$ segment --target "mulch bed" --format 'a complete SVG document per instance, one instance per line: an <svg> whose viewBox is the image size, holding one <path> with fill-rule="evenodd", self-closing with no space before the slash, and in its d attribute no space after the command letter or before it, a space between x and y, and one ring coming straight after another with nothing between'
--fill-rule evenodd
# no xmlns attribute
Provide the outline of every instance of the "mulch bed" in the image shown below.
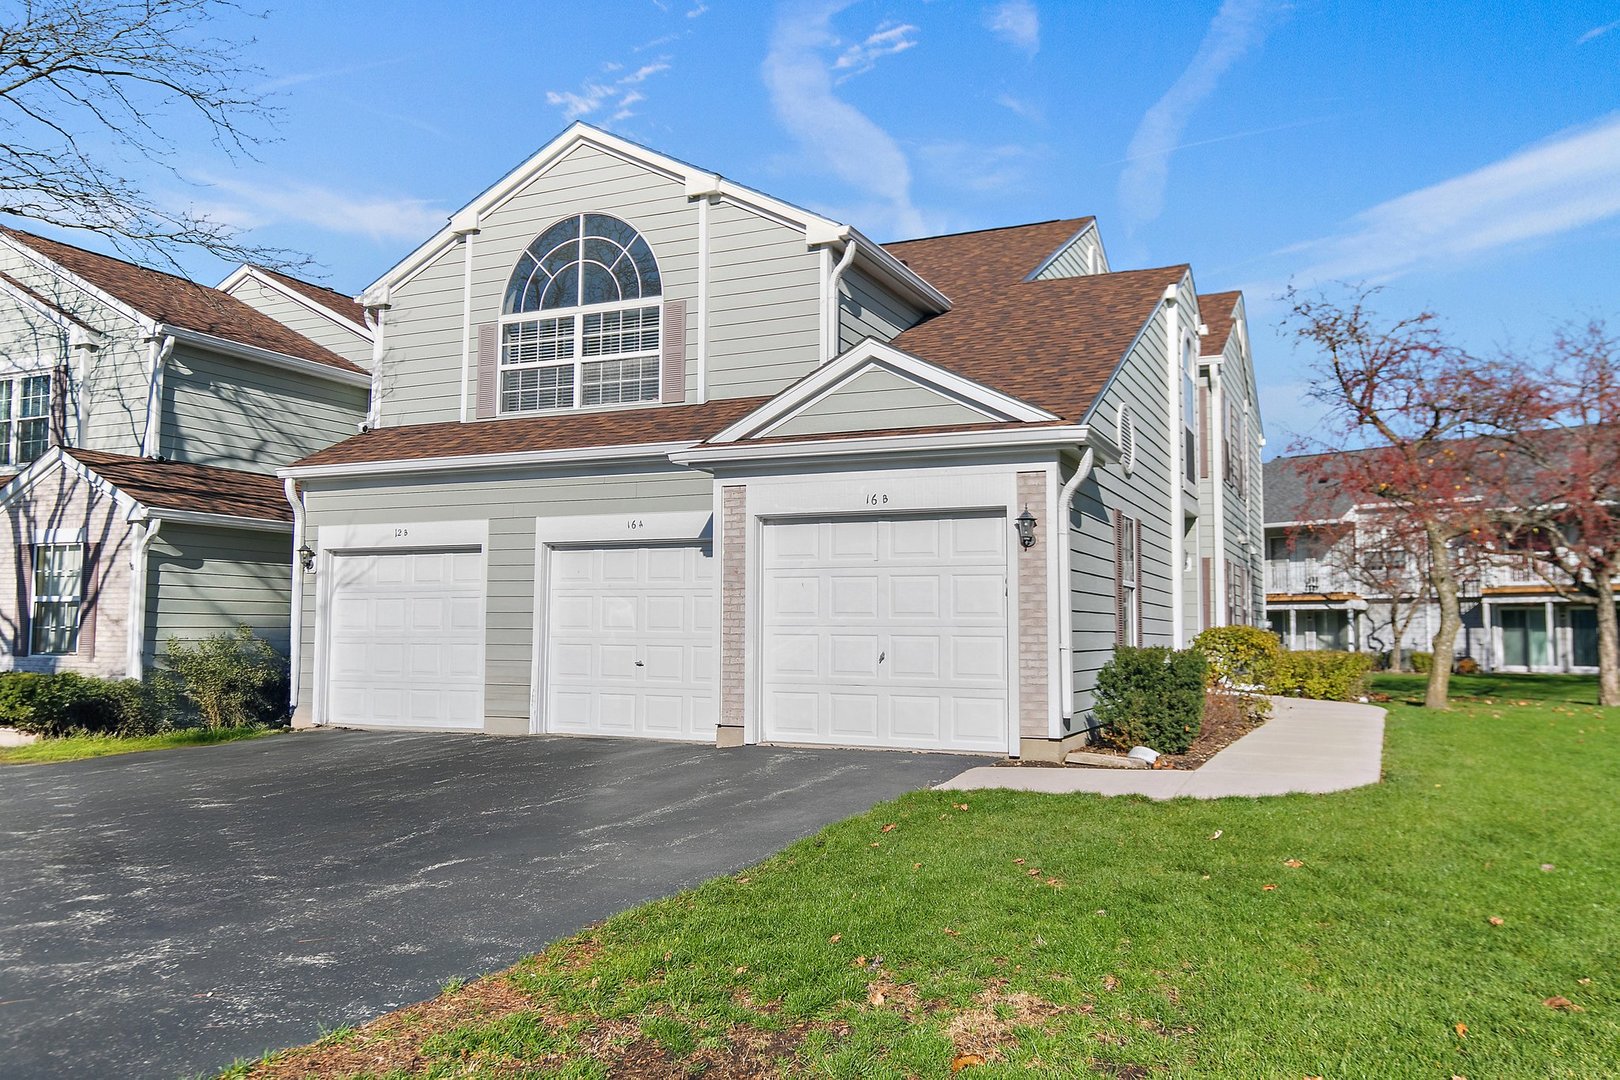
<svg viewBox="0 0 1620 1080"><path fill-rule="evenodd" d="M1209 700L1199 735L1184 753L1175 755L1161 754L1152 768L1162 770L1196 770L1222 750L1264 723L1265 717L1256 718L1233 697L1213 695ZM1096 768L1091 766L1016 760L1008 760L999 764L1011 767ZM1083 747L1086 752L1124 758L1127 752L1100 744L1094 744Z"/></svg>

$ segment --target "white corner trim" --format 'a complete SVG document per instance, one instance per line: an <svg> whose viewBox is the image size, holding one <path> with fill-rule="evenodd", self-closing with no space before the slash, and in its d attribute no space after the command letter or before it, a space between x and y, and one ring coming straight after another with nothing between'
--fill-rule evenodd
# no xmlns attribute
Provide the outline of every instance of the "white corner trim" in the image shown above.
<svg viewBox="0 0 1620 1080"><path fill-rule="evenodd" d="M149 507L146 508L146 519L170 522L174 524L283 533L292 533L293 522L245 516Z"/></svg>
<svg viewBox="0 0 1620 1080"><path fill-rule="evenodd" d="M353 321L304 294L293 289L256 267L243 263L216 287L217 290L234 296L236 288L250 280L262 285L314 313L324 317L338 326L368 341L373 338L369 329Z"/></svg>
<svg viewBox="0 0 1620 1080"><path fill-rule="evenodd" d="M46 529L36 530L33 535L32 544L38 545L84 544L87 539L87 529L82 526L76 529Z"/></svg>
<svg viewBox="0 0 1620 1080"><path fill-rule="evenodd" d="M709 439L710 446L731 443L763 434L785 422L873 366L879 366L997 421L1048 422L1059 419L1056 415L950 371L869 336L752 412Z"/></svg>
<svg viewBox="0 0 1620 1080"><path fill-rule="evenodd" d="M321 553L357 551L415 550L425 548L488 548L489 523L486 518L445 521L396 521L381 523L346 525L317 525L316 550Z"/></svg>
<svg viewBox="0 0 1620 1080"><path fill-rule="evenodd" d="M690 441L625 445L593 448L532 451L384 461L285 467L275 474L281 478L310 479L329 477L395 476L422 473L467 471L519 467L537 467L571 465L608 461L667 460L674 454L693 446Z"/></svg>
<svg viewBox="0 0 1620 1080"><path fill-rule="evenodd" d="M270 350L205 333L162 323L158 328L159 332L180 342L239 358L251 360L313 377L369 389L372 377L364 371L352 371Z"/></svg>
<svg viewBox="0 0 1620 1080"><path fill-rule="evenodd" d="M564 517L540 517L536 519L536 545L624 543L628 544L681 540L699 540L709 538L713 531L713 513L709 510L641 513L630 512L607 515L583 515Z"/></svg>

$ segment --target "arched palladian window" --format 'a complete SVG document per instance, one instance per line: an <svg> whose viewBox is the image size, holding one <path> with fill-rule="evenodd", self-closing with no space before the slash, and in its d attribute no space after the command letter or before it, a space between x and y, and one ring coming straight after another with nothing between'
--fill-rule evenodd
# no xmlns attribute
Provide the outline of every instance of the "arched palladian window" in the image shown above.
<svg viewBox="0 0 1620 1080"><path fill-rule="evenodd" d="M660 274L650 247L634 228L612 216L586 213L563 219L544 231L519 257L505 293L501 332L500 410L502 414L659 400Z"/></svg>

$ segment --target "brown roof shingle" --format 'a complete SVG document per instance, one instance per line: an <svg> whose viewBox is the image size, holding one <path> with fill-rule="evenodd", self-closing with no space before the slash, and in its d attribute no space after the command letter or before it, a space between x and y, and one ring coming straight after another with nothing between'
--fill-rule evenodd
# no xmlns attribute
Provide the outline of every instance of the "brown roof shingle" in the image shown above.
<svg viewBox="0 0 1620 1080"><path fill-rule="evenodd" d="M322 306L362 327L366 327L365 308L351 297L331 289L264 267L254 267L260 272Z"/></svg>
<svg viewBox="0 0 1620 1080"><path fill-rule="evenodd" d="M223 292L168 274L0 225L0 233L28 247L134 309L160 322L363 375L365 370Z"/></svg>
<svg viewBox="0 0 1620 1080"><path fill-rule="evenodd" d="M281 481L274 476L216 467L149 459L66 447L63 451L139 502L153 508L291 522L292 513Z"/></svg>
<svg viewBox="0 0 1620 1080"><path fill-rule="evenodd" d="M673 442L696 442L706 439L768 401L768 396L712 401L704 404L523 417L476 423L448 422L383 428L357 435L295 463L296 467L469 456Z"/></svg>
<svg viewBox="0 0 1620 1080"><path fill-rule="evenodd" d="M1200 316L1209 331L1203 342L1201 349L1204 355L1215 355L1223 350L1234 328L1236 305L1243 295L1240 291L1198 295Z"/></svg>
<svg viewBox="0 0 1620 1080"><path fill-rule="evenodd" d="M995 289L1024 280L1095 219L1087 216L903 241L884 245L886 249L940 290L955 303L985 289Z"/></svg>

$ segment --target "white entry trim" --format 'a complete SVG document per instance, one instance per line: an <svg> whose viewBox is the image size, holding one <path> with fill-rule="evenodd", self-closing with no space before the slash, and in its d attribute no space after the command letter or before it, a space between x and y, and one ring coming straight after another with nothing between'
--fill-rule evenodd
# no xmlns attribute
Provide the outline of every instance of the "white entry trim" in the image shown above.
<svg viewBox="0 0 1620 1080"><path fill-rule="evenodd" d="M548 646L547 635L551 551L558 546L643 546L651 544L694 544L712 540L714 514L708 511L665 511L638 514L588 515L536 518L533 637L531 669L530 734L543 734L546 730L544 657ZM716 574L714 599L717 611L720 600L720 576ZM717 621L715 643L716 657L720 650L719 628Z"/></svg>

